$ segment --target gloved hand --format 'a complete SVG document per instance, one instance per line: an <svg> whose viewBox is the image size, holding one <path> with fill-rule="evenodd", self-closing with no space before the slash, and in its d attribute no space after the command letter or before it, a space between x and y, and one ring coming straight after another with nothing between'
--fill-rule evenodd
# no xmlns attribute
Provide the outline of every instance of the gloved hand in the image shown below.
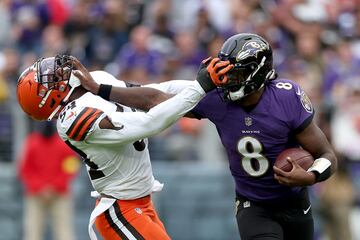
<svg viewBox="0 0 360 240"><path fill-rule="evenodd" d="M220 86L227 82L227 80L226 73L233 68L233 65L228 61L222 61L218 58L212 58L210 57L204 60L203 60L199 68L199 70L197 76L197 80L206 93L212 90L218 86Z"/></svg>

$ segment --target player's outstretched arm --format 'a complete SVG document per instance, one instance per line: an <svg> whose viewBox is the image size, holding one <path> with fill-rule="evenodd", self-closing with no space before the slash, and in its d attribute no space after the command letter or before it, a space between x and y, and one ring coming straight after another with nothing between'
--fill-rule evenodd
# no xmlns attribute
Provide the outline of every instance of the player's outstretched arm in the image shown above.
<svg viewBox="0 0 360 240"><path fill-rule="evenodd" d="M85 140L90 143L107 144L120 144L137 141L141 139L153 136L159 133L174 123L186 113L192 109L205 95L205 92L197 81L192 81L193 84L171 98L159 104L152 108L147 112L110 112L105 114L99 122L98 126L95 126L94 134L89 134L91 135Z"/></svg>
<svg viewBox="0 0 360 240"><path fill-rule="evenodd" d="M174 81L174 84L158 84L158 89L155 86L149 87L140 87L126 88L116 87L109 85L97 84L86 68L75 57L73 61L77 71L74 71L74 75L80 80L83 87L87 90L106 99L134 108L146 111L166 100L172 97L174 94L165 93L159 90L160 89L166 89L173 93L181 92L175 88L179 88L182 90L192 83L189 81ZM228 61L225 62L218 59L207 58L201 63L197 77L198 82L205 92L211 91L213 89L219 84L219 78L232 68ZM221 68L221 71L217 70Z"/></svg>
<svg viewBox="0 0 360 240"><path fill-rule="evenodd" d="M73 58L73 63L76 69L73 74L80 80L82 87L96 95L100 95L107 100L109 100L134 108L142 110L147 111L151 108L173 96L173 94L167 94L159 90L153 88L141 87L128 88L116 87L112 87L109 85L102 85L97 83L93 78L89 72L81 63L77 58Z"/></svg>
<svg viewBox="0 0 360 240"><path fill-rule="evenodd" d="M210 91L216 87L211 77L210 76L200 77L198 74L198 79L195 81L191 81L190 85L179 93L152 108L147 112L114 112L102 118L97 129L97 134L93 134L87 141L101 143L117 143L137 141L137 140L155 135L168 127L189 111L205 96L206 92Z"/></svg>

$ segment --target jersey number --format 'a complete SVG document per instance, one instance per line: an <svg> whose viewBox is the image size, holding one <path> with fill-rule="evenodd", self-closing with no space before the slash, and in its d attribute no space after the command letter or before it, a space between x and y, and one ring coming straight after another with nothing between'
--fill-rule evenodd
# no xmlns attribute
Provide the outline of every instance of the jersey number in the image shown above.
<svg viewBox="0 0 360 240"><path fill-rule="evenodd" d="M255 138L247 136L243 138L238 142L237 147L238 152L242 155L241 162L243 169L250 175L255 177L260 176L267 172L268 169L270 164L269 165L269 160L263 155L261 153L263 149L262 144Z"/></svg>
<svg viewBox="0 0 360 240"><path fill-rule="evenodd" d="M292 84L287 82L286 83L282 82L278 82L276 85L276 87L280 89L291 90L292 88Z"/></svg>
<svg viewBox="0 0 360 240"><path fill-rule="evenodd" d="M59 116L59 117L61 121L62 124L65 118L66 112L66 111L70 109L72 109L76 107L76 102L74 101L72 102L68 105L64 111L62 111L60 115Z"/></svg>

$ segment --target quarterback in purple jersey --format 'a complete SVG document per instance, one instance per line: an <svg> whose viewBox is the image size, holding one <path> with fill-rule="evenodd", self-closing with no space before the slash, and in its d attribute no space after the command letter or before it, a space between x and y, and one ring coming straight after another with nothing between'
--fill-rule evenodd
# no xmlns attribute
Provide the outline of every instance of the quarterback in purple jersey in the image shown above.
<svg viewBox="0 0 360 240"><path fill-rule="evenodd" d="M336 170L337 160L333 150L325 136L313 120L314 110L308 97L298 84L288 79L276 79L276 74L273 68L271 47L266 40L255 34L242 33L233 36L226 40L219 54L219 61L228 61L235 67L226 74L226 78L217 77L212 68L207 67L207 73L214 79L223 83L220 90L211 92L191 111L196 118L207 118L214 123L227 153L230 168L236 187L237 222L242 240L309 240L313 239L313 221L310 204L306 187L327 179ZM273 166L276 158L285 148L300 146L311 153L315 160L314 164L306 171L292 160L293 168L291 172L285 172ZM205 72L202 76L207 77Z"/></svg>
<svg viewBox="0 0 360 240"><path fill-rule="evenodd" d="M195 108L192 112L200 118L207 118L214 123L221 138L222 143L226 150L230 165L230 169L236 184L236 192L252 201L258 201L276 202L287 199L300 191L301 187L295 187L291 188L280 184L274 178L274 174L272 168L276 158L281 152L287 148L300 146L292 136L305 129L311 122L313 118L314 111L311 104L306 95L296 83L286 79L272 80L267 84L260 101L252 109L239 107L238 103L234 102L225 102L220 99L217 92L213 92L204 98Z"/></svg>
<svg viewBox="0 0 360 240"><path fill-rule="evenodd" d="M288 79L276 79L276 74L273 68L273 59L271 46L266 40L256 34L242 33L233 36L226 40L217 58L204 60L196 78L202 82L212 82L221 87L208 93L192 111L186 115L190 117L207 118L214 123L228 156L230 169L236 185L236 202L237 212L236 217L240 234L242 240L312 240L314 228L311 206L306 187L325 180L337 169L337 160L333 150L325 136L313 119L314 115L314 110L310 100L298 84ZM111 90L110 99L135 108L146 110L171 96L167 94L147 88L128 89L128 93L136 90L138 97L127 97L125 92L119 93L115 86ZM311 153L315 160L313 165L306 171L295 162L289 159L293 166L291 172L285 172L273 166L276 158L284 149L292 147L301 147ZM174 89L187 85L183 82L170 81L166 88L157 88L168 93L175 93ZM89 77L80 80L87 90L96 92L98 87Z"/></svg>

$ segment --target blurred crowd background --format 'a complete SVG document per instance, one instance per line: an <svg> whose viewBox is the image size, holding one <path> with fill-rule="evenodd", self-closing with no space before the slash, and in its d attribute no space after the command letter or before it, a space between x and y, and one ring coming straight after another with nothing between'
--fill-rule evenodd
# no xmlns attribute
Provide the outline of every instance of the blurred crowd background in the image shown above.
<svg viewBox="0 0 360 240"><path fill-rule="evenodd" d="M201 60L209 56L216 56L224 40L231 35L242 32L254 32L266 38L273 47L275 68L281 77L299 82L308 94L316 110L316 120L333 144L339 158L339 172L328 181L311 188L316 226L316 239L341 240L360 239L360 69L360 0L0 0L0 239L26 239L23 220L26 207L22 201L27 194L21 173L26 145L25 140L35 131L41 132L42 127L25 116L16 103L16 84L19 73L40 57L49 57L60 53L76 56L90 70L106 70L121 80L141 84L167 81L173 79L194 79ZM156 177L165 182L168 189L155 198L161 216L173 239L207 239L238 239L234 215L233 184L227 167L226 158L213 126L206 121L181 119L176 125L150 140L150 149ZM87 239L86 225L95 200L90 198L91 187L82 164L68 193L73 200L75 239ZM73 160L67 166L72 172L80 167ZM50 230L46 230L45 239L53 239Z"/></svg>

